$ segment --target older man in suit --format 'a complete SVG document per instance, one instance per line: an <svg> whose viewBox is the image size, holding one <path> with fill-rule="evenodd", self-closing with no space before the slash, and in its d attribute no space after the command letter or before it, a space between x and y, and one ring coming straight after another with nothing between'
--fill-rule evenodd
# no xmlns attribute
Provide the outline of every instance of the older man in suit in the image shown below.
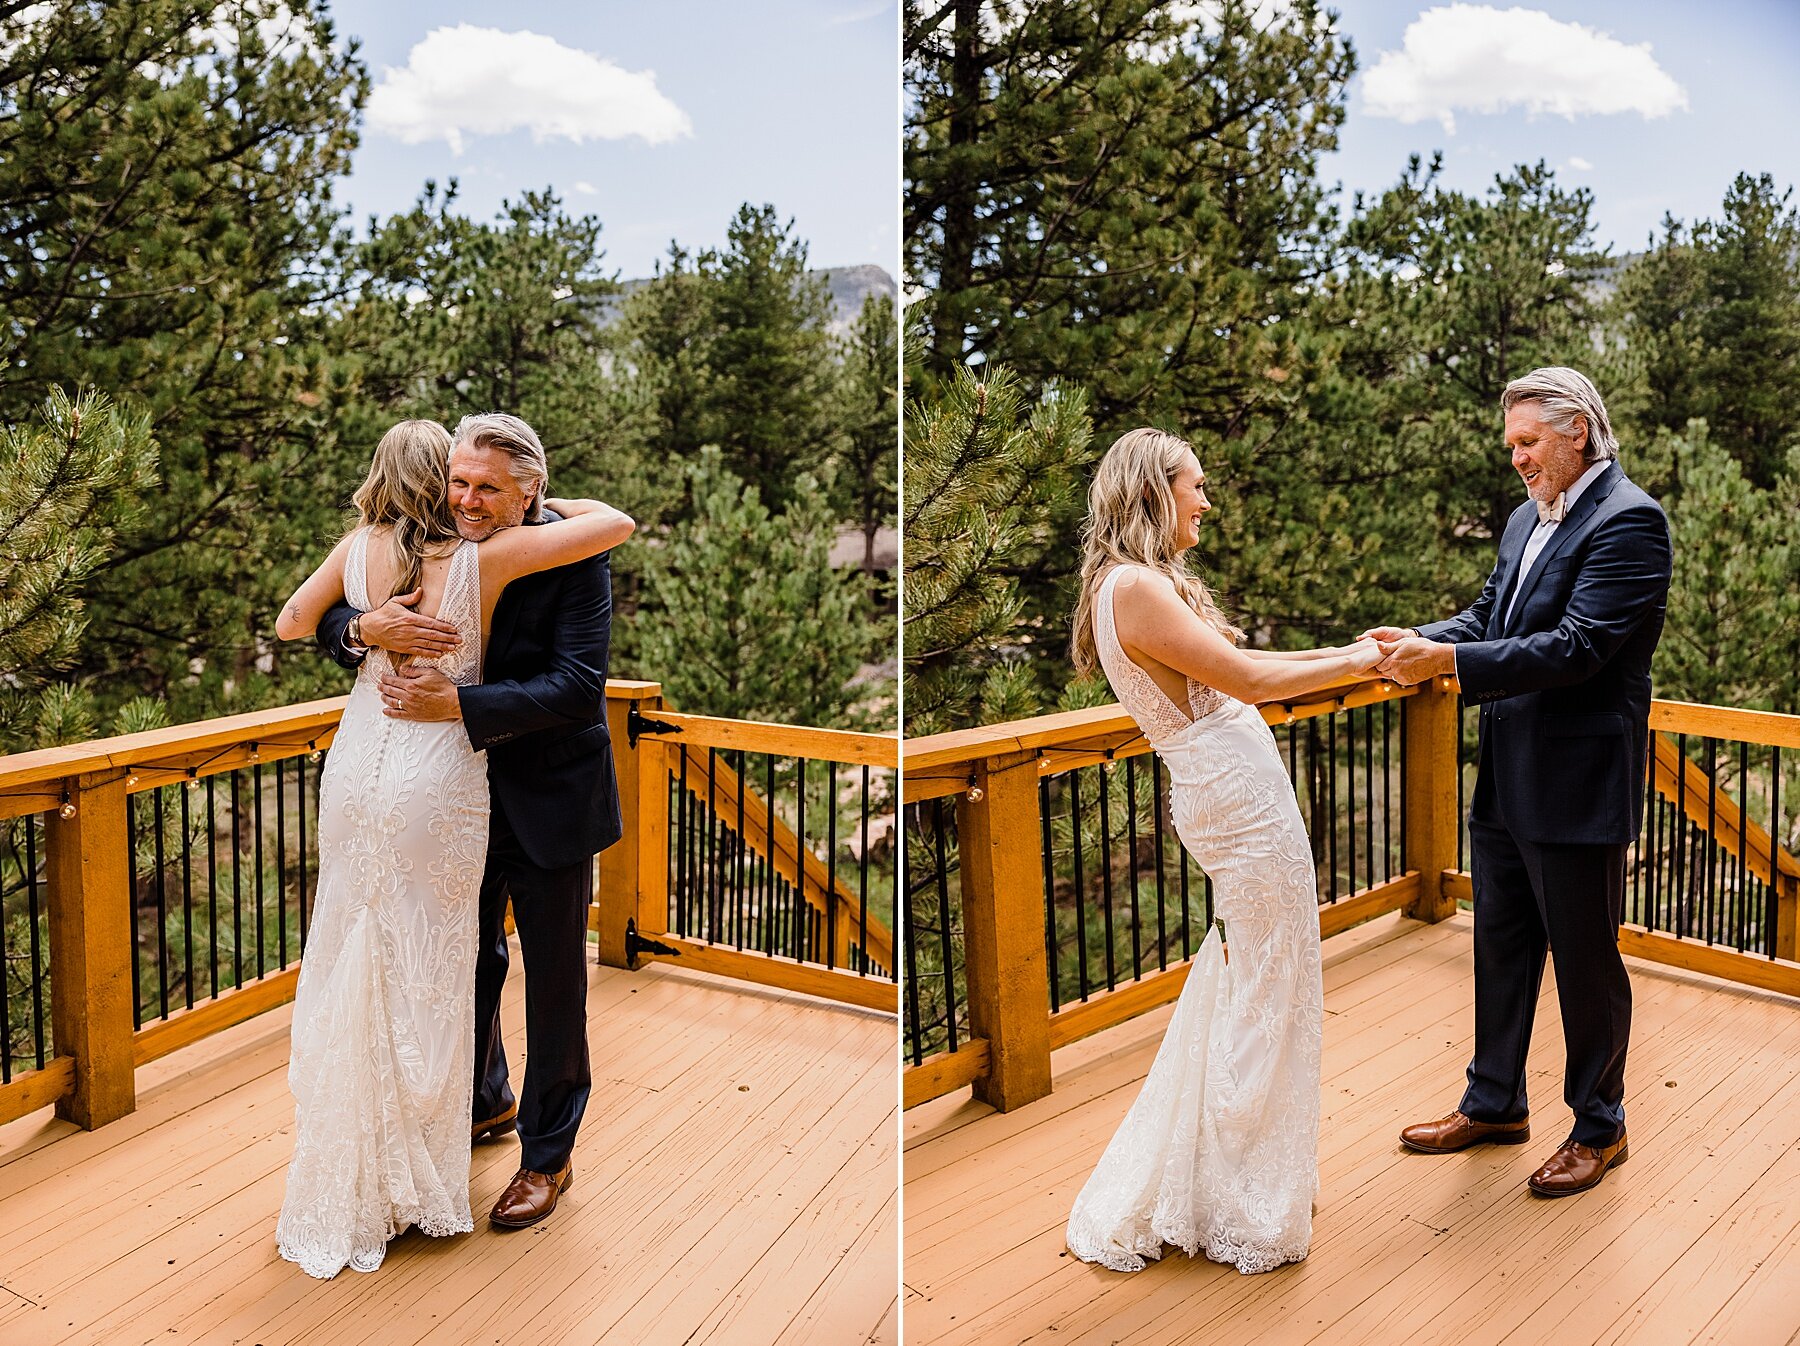
<svg viewBox="0 0 1800 1346"><path fill-rule="evenodd" d="M621 820L605 706L611 611L609 565L605 555L516 580L503 592L493 613L480 684L457 687L433 667L406 665L382 683L389 716L424 721L462 720L474 749L488 751L491 810L489 850L480 896L472 1137L476 1141L518 1130L522 1165L489 1214L497 1229L525 1228L550 1214L573 1178L570 1156L591 1086L586 1039L586 940L592 856L620 838ZM478 542L502 528L546 521L547 457L534 431L518 417L493 413L463 418L455 430L449 464L451 502L460 535ZM320 647L346 667L357 667L371 645L406 654L439 655L456 639L454 627L411 611L420 595L413 592L365 614L340 604L320 623ZM515 1102L500 1034L500 1000L509 962L504 915L509 898L526 967L526 1066L522 1092Z"/></svg>
<svg viewBox="0 0 1800 1346"><path fill-rule="evenodd" d="M1530 1191L1549 1198L1586 1191L1628 1156L1623 1099L1632 996L1616 937L1623 912L1625 850L1639 832L1647 754L1651 659L1663 627L1672 553L1664 512L1619 468L1617 441L1595 385L1573 368L1540 368L1508 385L1502 397L1507 445L1530 498L1509 518L1495 566L1475 604L1453 618L1410 630L1384 626L1366 633L1394 645L1381 671L1407 684L1454 672L1466 701L1481 705L1478 773L1469 816L1474 897L1475 1043L1465 1095L1450 1117L1405 1127L1401 1143L1416 1151L1445 1154L1479 1143L1523 1144L1530 1136L1525 1080L1530 1035L1548 945L1554 960L1566 1049L1565 1098L1575 1117L1571 1135L1529 1179Z"/></svg>

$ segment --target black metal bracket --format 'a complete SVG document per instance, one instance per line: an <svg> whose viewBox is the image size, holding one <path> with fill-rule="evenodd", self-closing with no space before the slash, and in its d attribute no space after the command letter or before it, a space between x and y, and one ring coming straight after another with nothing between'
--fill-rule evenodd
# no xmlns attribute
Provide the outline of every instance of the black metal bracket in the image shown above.
<svg viewBox="0 0 1800 1346"><path fill-rule="evenodd" d="M639 709L638 703L634 701L629 706L627 718L627 733L629 746L635 747L639 737L645 734L662 734L679 732L679 726L643 715Z"/></svg>
<svg viewBox="0 0 1800 1346"><path fill-rule="evenodd" d="M660 956L679 957L681 952L673 947L659 942L640 934L637 930L634 919L628 919L625 936L625 950L628 969L636 970L638 963L638 954L642 952Z"/></svg>

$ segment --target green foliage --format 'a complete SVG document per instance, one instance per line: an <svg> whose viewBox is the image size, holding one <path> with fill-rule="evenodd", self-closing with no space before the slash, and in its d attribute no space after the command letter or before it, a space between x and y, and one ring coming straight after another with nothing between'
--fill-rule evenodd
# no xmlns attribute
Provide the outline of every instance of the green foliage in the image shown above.
<svg viewBox="0 0 1800 1346"><path fill-rule="evenodd" d="M243 560L280 555L279 537L297 528L323 538L323 506L315 503L314 480L335 439L331 409L345 378L342 357L325 338L341 227L329 184L347 168L368 80L354 49L337 50L320 2L182 4L141 0L100 5L63 0L10 15L0 108L0 420L14 424L53 387L97 386L148 423L160 448L163 489L146 496L140 517L118 530L116 546L80 585L93 626L73 665L80 682L171 698L179 716L233 704L250 682L283 571Z"/></svg>
<svg viewBox="0 0 1800 1346"><path fill-rule="evenodd" d="M838 344L842 363L834 419L843 431L843 447L834 479L834 507L838 517L855 521L864 537L864 572L872 572L875 537L880 527L894 525L897 505L899 344L893 300L884 295L871 298Z"/></svg>
<svg viewBox="0 0 1800 1346"><path fill-rule="evenodd" d="M941 385L922 373L906 409L904 479L906 568L904 634L907 734L914 736L969 724L1036 714L1046 699L1038 678L1048 662L1061 659L1067 630L1029 621L1021 576L1048 553L1078 552L1074 534L1049 528L1044 521L1058 504L1080 494L1078 484L1089 464L1090 425L1083 396L1075 390L1048 395L1028 406L1018 378L1004 368L990 367L984 380L962 367Z"/></svg>
<svg viewBox="0 0 1800 1346"><path fill-rule="evenodd" d="M1789 450L1800 442L1800 409L1791 393L1800 377L1800 214L1792 206L1792 189L1779 190L1771 177L1739 174L1724 198L1721 219L1685 228L1675 219L1665 219L1663 237L1622 275L1616 302L1619 324L1644 363L1644 423L1681 433L1691 419L1706 419L1714 439L1738 461L1753 484L1768 489L1786 465Z"/></svg>
<svg viewBox="0 0 1800 1346"><path fill-rule="evenodd" d="M1739 462L1711 437L1706 423L1695 421L1682 436L1663 435L1659 450L1671 460L1673 492L1665 501L1674 553L1674 570L1665 633L1657 651L1653 677L1660 695L1710 704L1790 711L1800 703L1800 547L1794 540L1795 501L1800 490L1800 451L1791 456L1787 473L1766 491L1749 480Z"/></svg>
<svg viewBox="0 0 1800 1346"><path fill-rule="evenodd" d="M956 0L908 11L906 268L929 295L914 307L920 361L938 387L907 412L908 734L1106 697L1103 687L1074 684L1064 653L1085 473L1026 498L1009 475L971 476L955 523L913 514L955 465L923 411L958 400L962 369L993 368L1023 407L1085 394L1098 446L1138 424L1161 425L1195 443L1215 503L1197 557L1228 610L1262 647L1330 644L1370 624L1413 624L1464 607L1492 568L1496 535L1522 495L1503 444L1499 395L1508 381L1540 365L1571 364L1592 376L1608 401L1628 472L1678 511L1676 588L1657 676L1664 692L1795 708L1792 597L1792 453L1800 428L1791 393L1800 359L1800 216L1770 178L1739 176L1716 223L1668 227L1648 256L1617 266L1594 243L1591 194L1562 187L1544 164L1521 165L1474 195L1442 188L1436 163L1413 158L1390 189L1339 214L1319 190L1319 156L1333 147L1355 58L1334 17L1308 5L1195 7L1152 0L1027 0L1001 7ZM939 607L957 614L945 638L925 639ZM1687 430L1701 415L1713 427L1710 441Z"/></svg>
<svg viewBox="0 0 1800 1346"><path fill-rule="evenodd" d="M794 481L787 509L772 513L757 488L732 472L719 449L707 446L686 468L693 513L659 538L646 540L640 554L648 600L637 630L643 668L660 680L674 706L713 715L833 727L859 727L854 707L868 692L852 683L861 663L878 653L867 620L867 582L859 571L837 572L828 561L833 521L824 490L809 476Z"/></svg>
<svg viewBox="0 0 1800 1346"><path fill-rule="evenodd" d="M628 299L623 317L626 345L621 357L633 376L647 422L642 433L653 456L689 459L705 444L720 447L726 467L757 487L772 509L785 508L807 472L815 472L838 453L844 433L832 406L839 377L828 329L831 304L823 281L806 273L806 246L769 206L744 205L729 226L727 247L692 256L676 245L656 278Z"/></svg>
<svg viewBox="0 0 1800 1346"><path fill-rule="evenodd" d="M0 679L0 751L56 742L66 730L92 724L91 706L69 685L46 686L49 677L76 661L88 616L78 591L108 557L118 532L138 522L156 477L156 448L146 416L124 414L91 389L72 402L62 388L51 389L41 410L29 423L8 426L0 434L0 452L9 468L0 478Z"/></svg>

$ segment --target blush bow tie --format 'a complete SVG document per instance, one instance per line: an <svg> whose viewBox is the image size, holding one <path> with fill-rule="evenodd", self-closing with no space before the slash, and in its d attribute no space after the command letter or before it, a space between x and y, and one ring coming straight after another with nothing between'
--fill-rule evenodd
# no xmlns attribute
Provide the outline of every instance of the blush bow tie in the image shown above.
<svg viewBox="0 0 1800 1346"><path fill-rule="evenodd" d="M1566 512L1566 493L1559 493L1553 502L1548 504L1536 500L1539 524L1563 522Z"/></svg>

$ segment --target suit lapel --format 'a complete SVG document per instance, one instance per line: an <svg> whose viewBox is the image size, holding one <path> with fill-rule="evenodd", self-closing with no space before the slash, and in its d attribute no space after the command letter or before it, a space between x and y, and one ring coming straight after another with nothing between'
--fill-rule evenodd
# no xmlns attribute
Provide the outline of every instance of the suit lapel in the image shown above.
<svg viewBox="0 0 1800 1346"><path fill-rule="evenodd" d="M1516 579L1526 543L1534 525L1523 521L1535 518L1535 511L1519 510L1510 518L1502 536L1498 559L1501 575L1498 587L1499 600L1494 611L1490 613L1488 627L1484 635L1490 639L1499 637L1504 625L1504 614Z"/></svg>
<svg viewBox="0 0 1800 1346"><path fill-rule="evenodd" d="M1514 620L1522 616L1524 608L1541 577L1560 554L1572 546L1577 536L1586 532L1601 503L1611 492L1623 476L1615 461L1597 477L1582 494L1561 524L1556 527L1531 569L1522 579L1522 586L1515 602L1511 604L1511 615ZM1509 620L1503 625L1503 632L1511 629L1515 621Z"/></svg>

